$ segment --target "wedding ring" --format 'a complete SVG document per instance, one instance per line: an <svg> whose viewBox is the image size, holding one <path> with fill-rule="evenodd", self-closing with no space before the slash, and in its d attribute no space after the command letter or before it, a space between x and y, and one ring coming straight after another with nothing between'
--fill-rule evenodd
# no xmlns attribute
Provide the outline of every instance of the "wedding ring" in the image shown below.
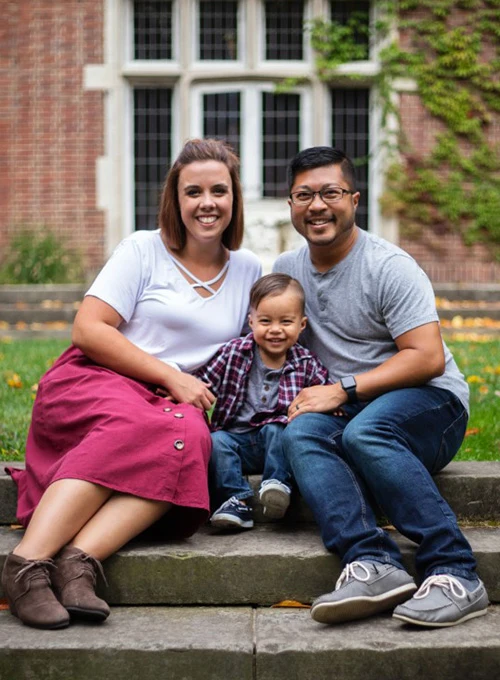
<svg viewBox="0 0 500 680"><path fill-rule="evenodd" d="M299 410L300 409L300 405L296 405L296 410Z"/></svg>

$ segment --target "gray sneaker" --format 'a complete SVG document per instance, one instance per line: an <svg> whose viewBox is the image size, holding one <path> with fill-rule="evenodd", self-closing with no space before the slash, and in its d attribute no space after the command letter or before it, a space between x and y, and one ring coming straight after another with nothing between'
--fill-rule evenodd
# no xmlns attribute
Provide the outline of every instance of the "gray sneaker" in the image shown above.
<svg viewBox="0 0 500 680"><path fill-rule="evenodd" d="M486 615L489 602L483 582L479 580L479 585L474 591L468 591L459 580L448 574L437 574L429 577L423 582L419 589L409 601L398 606L393 613L393 617L407 623L429 627L444 627L453 626L479 616Z"/></svg>
<svg viewBox="0 0 500 680"><path fill-rule="evenodd" d="M331 624L363 618L392 608L410 597L418 589L413 579L405 570L397 568L393 565L369 561L356 561L346 565L339 578L333 592L321 596L312 603L311 616L315 621Z"/></svg>

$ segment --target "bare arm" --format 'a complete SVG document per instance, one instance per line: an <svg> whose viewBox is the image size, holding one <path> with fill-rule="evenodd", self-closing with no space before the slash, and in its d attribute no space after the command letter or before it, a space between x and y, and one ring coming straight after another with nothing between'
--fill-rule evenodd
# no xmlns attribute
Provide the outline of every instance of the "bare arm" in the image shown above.
<svg viewBox="0 0 500 680"><path fill-rule="evenodd" d="M95 297L86 296L76 316L72 333L72 341L84 354L97 363L118 373L146 382L162 386L176 401L192 404L197 407L206 410L210 408L215 399L206 385L189 374L180 372L137 347L121 334L118 328L123 319L110 305Z"/></svg>
<svg viewBox="0 0 500 680"><path fill-rule="evenodd" d="M398 352L375 369L356 375L358 397L360 401L368 401L386 392L396 389L424 384L443 373L445 365L443 345L438 323L432 322L418 327L407 332L395 339ZM304 412L332 412L347 402L347 395L338 382L333 385L313 387L302 390L290 405L288 414L290 420ZM295 408L300 404L300 410Z"/></svg>

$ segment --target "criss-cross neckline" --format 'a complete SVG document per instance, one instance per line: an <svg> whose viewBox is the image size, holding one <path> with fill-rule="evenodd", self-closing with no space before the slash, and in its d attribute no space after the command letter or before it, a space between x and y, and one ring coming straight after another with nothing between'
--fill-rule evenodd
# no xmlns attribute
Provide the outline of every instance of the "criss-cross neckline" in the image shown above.
<svg viewBox="0 0 500 680"><path fill-rule="evenodd" d="M230 263L230 259L228 259L218 274L213 278L204 282L196 276L183 264L169 253L169 255L177 267L194 281L193 282L187 281L188 285L193 289L202 288L211 294L213 296L218 292L211 286L216 283L224 276L228 269Z"/></svg>

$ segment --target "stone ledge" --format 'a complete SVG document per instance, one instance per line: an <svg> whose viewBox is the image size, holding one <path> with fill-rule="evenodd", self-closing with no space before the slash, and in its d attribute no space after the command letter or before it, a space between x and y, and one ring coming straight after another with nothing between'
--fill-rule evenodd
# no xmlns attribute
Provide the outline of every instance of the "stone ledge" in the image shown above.
<svg viewBox="0 0 500 680"><path fill-rule="evenodd" d="M122 680L126 677L154 680L161 678L185 678L191 680L412 680L419 677L428 680L491 680L497 677L500 654L500 607L490 607L488 614L456 627L437 630L416 629L402 624L385 615L337 626L323 626L312 621L307 610L231 608L136 608L113 608L110 618L100 626L75 624L62 631L42 631L21 626L18 620L5 611L0 612L2 639L0 646L0 680L23 678L50 680L54 678Z"/></svg>
<svg viewBox="0 0 500 680"><path fill-rule="evenodd" d="M500 461L459 461L451 463L435 477L436 484L461 521L481 522L489 520L500 521ZM0 525L16 523L16 487L4 470L4 466L24 467L24 462L0 463ZM313 521L312 514L304 501L299 495L295 494L286 520L293 523ZM257 493L261 477L251 475L250 481L255 493L255 518L258 523L267 521L257 500Z"/></svg>
<svg viewBox="0 0 500 680"><path fill-rule="evenodd" d="M259 525L253 531L233 534L217 534L206 526L188 540L165 543L133 542L105 561L105 571L110 586L100 589L104 598L116 605L270 605L289 598L307 604L317 596L332 589L340 573L340 563L337 556L325 550L317 526L304 524L293 526L275 525ZM472 547L478 563L478 573L485 583L491 602L500 602L500 528L465 528L464 532ZM21 532L0 527L0 570L6 556L18 543ZM405 568L415 576L414 564L415 545L395 532L390 533L401 549Z"/></svg>

